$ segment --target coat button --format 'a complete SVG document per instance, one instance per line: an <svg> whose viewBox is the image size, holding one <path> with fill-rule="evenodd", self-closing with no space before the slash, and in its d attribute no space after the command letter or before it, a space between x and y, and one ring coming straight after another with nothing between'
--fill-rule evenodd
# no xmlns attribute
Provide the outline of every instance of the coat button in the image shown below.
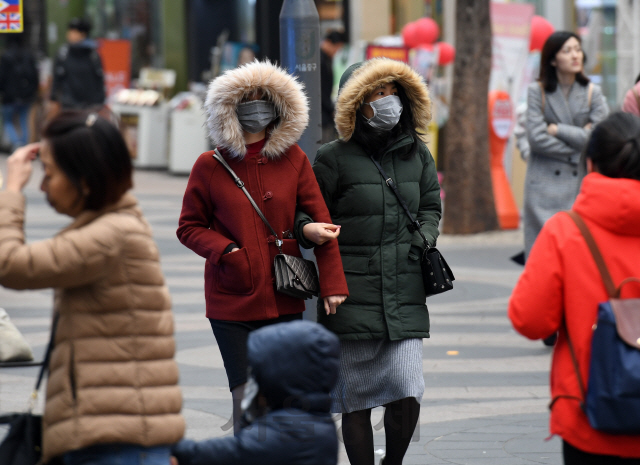
<svg viewBox="0 0 640 465"><path fill-rule="evenodd" d="M266 200L272 198L273 195L271 191L268 191L264 194L263 199Z"/></svg>
<svg viewBox="0 0 640 465"><path fill-rule="evenodd" d="M556 170L555 173L556 176L559 176L560 174L560 170Z"/></svg>
<svg viewBox="0 0 640 465"><path fill-rule="evenodd" d="M268 158L263 156L264 157L262 157L258 160L258 164L267 164L268 160Z"/></svg>

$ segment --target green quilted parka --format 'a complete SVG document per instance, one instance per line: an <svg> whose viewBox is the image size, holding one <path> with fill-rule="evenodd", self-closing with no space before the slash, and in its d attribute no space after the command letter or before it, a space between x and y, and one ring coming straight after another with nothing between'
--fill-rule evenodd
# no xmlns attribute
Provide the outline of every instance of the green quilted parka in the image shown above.
<svg viewBox="0 0 640 465"><path fill-rule="evenodd" d="M375 59L350 69L354 75L343 77L337 105L336 124L341 139L324 145L319 149L313 168L333 222L341 227L339 246L350 295L334 315L326 315L321 299L318 304L318 321L344 339L400 339L429 336L429 318L419 259L424 246L419 233L408 230L410 221L397 199L364 149L351 139L355 122L355 113L365 96L386 82L394 81L401 85L410 99L414 117L421 127L426 127L430 119L430 103L426 87L421 78L405 64L386 59ZM413 139L409 134L402 134L381 157L380 162L387 175L393 179L412 213L422 225L422 231L431 246L436 241L441 213L440 190L434 161L425 144L421 141L416 155L405 161L401 156L409 152ZM309 246L314 245L303 239L301 232L303 225L313 220L299 213L296 229L300 242Z"/></svg>

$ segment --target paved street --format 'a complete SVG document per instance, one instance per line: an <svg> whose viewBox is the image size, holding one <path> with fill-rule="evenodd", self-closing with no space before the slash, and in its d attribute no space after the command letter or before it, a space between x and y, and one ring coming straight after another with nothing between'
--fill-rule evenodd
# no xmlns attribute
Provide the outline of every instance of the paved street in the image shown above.
<svg viewBox="0 0 640 465"><path fill-rule="evenodd" d="M522 268L508 259L522 248L521 232L511 231L461 237L443 236L438 244L456 275L455 290L428 300L431 319L431 338L424 340L423 365L426 388L420 419L420 427L405 459L405 464L489 464L493 465L562 464L559 438L548 439L548 370L551 352L540 343L526 340L513 331L506 316L507 300ZM175 231L187 178L173 176L162 171L137 170L135 176L135 192L150 223L161 252L164 272L173 297L176 326L177 352L184 398L184 413L188 425L187 436L196 439L230 434L231 399L222 362L208 322L204 316L203 271L204 260L178 243ZM31 344L39 360L49 335L51 290L18 292L0 288L0 303ZM49 237L70 221L52 212L38 189L42 171L38 167L26 191L28 201L26 229L29 242ZM0 370L0 413L24 409L35 380L35 367ZM376 449L384 450L384 432L381 428L381 409L376 409L373 416L376 429ZM0 155L0 170L5 173L6 155ZM345 452L341 449L340 464L348 464Z"/></svg>

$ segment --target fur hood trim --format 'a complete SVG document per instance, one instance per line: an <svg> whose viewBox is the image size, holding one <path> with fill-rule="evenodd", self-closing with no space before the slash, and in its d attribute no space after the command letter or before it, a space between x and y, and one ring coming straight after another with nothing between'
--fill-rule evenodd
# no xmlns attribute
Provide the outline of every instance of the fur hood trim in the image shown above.
<svg viewBox="0 0 640 465"><path fill-rule="evenodd" d="M337 99L335 121L336 128L341 138L348 141L353 134L355 128L356 112L361 106L368 95L382 85L391 82L396 82L403 87L411 104L411 109L417 125L417 129L425 133L432 116L431 109L431 101L426 84L421 76L405 63L387 58L375 58L364 62L353 71L341 88Z"/></svg>
<svg viewBox="0 0 640 465"><path fill-rule="evenodd" d="M256 61L226 72L212 81L209 86L204 107L207 114L207 123L209 130L209 136L214 144L229 151L232 157L243 158L247 152L242 128L237 117L236 108L245 95L259 89L274 103L278 117L276 124L267 129L267 140L261 153L272 159L277 158L297 142L308 123L308 104L303 84L283 69L267 61Z"/></svg>

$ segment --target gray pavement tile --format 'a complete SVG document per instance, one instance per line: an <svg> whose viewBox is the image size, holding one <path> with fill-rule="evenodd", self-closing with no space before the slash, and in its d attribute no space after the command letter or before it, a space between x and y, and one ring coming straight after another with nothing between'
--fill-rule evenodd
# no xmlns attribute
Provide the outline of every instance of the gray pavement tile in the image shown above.
<svg viewBox="0 0 640 465"><path fill-rule="evenodd" d="M446 449L435 451L430 450L429 453L444 460L455 459L478 458L488 458L503 459L513 457L502 449L479 448L475 449L460 449L454 448L452 449Z"/></svg>
<svg viewBox="0 0 640 465"><path fill-rule="evenodd" d="M563 460L560 454L543 454L530 453L526 454L517 454L518 457L524 460L527 460L532 463L546 464L555 465L563 465Z"/></svg>
<svg viewBox="0 0 640 465"><path fill-rule="evenodd" d="M555 437L550 440L546 440L549 435L548 430L544 429L543 434L534 433L512 439L506 442L504 448L508 451L513 454L546 452L551 453L561 450L561 442L559 438Z"/></svg>
<svg viewBox="0 0 640 465"><path fill-rule="evenodd" d="M442 450L449 450L453 449L460 450L467 450L471 451L497 449L502 450L504 443L501 441L487 441L483 442L473 441L467 441L463 439L456 441L441 441L435 440L427 442L424 446L424 449L435 454Z"/></svg>
<svg viewBox="0 0 640 465"><path fill-rule="evenodd" d="M462 465L531 465L535 463L529 460L522 459L515 457L507 457L503 458L491 457L471 457L463 459L450 459L451 463Z"/></svg>
<svg viewBox="0 0 640 465"><path fill-rule="evenodd" d="M454 442L462 441L468 443L478 442L479 443L489 442L493 441L504 442L511 440L514 435L509 433L484 433L469 431L455 432L441 437L435 440L435 442Z"/></svg>

